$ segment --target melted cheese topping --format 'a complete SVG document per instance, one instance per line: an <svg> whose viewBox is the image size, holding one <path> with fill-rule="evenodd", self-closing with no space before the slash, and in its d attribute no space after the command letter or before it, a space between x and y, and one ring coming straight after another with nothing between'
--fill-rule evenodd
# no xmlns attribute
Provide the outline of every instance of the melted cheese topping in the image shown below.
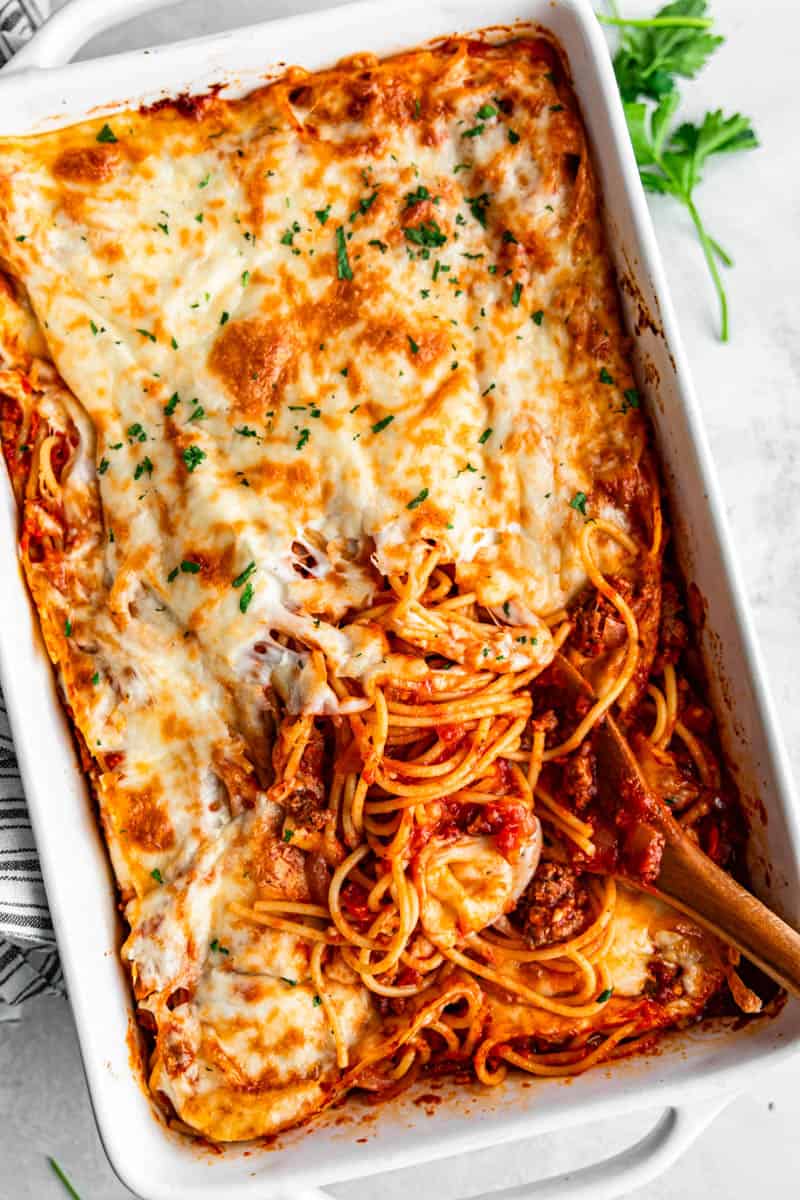
<svg viewBox="0 0 800 1200"><path fill-rule="evenodd" d="M498 629L491 660L544 666L554 652L545 617L561 609L587 582L577 544L591 493L593 512L628 528L629 511L601 486L640 457L646 436L627 360L580 118L538 42L520 40L503 46L458 42L380 62L368 55L316 76L297 70L239 102L212 96L0 145L0 258L19 285L0 285L0 390L50 430L29 470L63 505L63 526L24 482L23 558L48 645L88 760L131 931L125 947L139 999L159 1028L151 1082L186 1122L221 1139L255 1136L297 1121L327 1101L338 1075L332 1033L309 980L307 944L235 917L231 908L267 893L308 901L300 851L279 837L280 812L266 800L276 692L292 711L336 712L338 701L315 663L315 647L346 677L380 671L386 640L371 626L337 628L343 613L369 605L378 572L403 573L432 538L482 605L512 607L539 636L525 640ZM507 909L521 883L501 858L478 883L449 861L439 874L432 918L471 930ZM617 929L618 991L637 991L658 933L634 910ZM345 1043L354 1050L378 1036L368 996L346 972L329 985ZM613 569L619 551L610 542L597 550L605 569ZM692 947L672 942L661 949L681 963ZM432 649L459 656L450 641Z"/></svg>

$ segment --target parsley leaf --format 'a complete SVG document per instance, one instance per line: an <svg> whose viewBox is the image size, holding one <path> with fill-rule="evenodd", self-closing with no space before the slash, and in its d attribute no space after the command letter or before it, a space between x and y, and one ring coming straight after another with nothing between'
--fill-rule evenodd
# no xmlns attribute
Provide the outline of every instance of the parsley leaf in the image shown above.
<svg viewBox="0 0 800 1200"><path fill-rule="evenodd" d="M191 474L207 457L206 452L196 445L192 445L183 450L182 457L185 464Z"/></svg>
<svg viewBox="0 0 800 1200"><path fill-rule="evenodd" d="M428 498L429 494L429 488L424 488L406 505L407 509L412 510L416 508Z"/></svg>
<svg viewBox="0 0 800 1200"><path fill-rule="evenodd" d="M483 445L487 442L493 431L492 427L488 427L481 435L478 440L479 444Z"/></svg>
<svg viewBox="0 0 800 1200"><path fill-rule="evenodd" d="M597 998L597 1003L606 1003L611 997L613 993L613 987L607 987Z"/></svg>
<svg viewBox="0 0 800 1200"><path fill-rule="evenodd" d="M757 147L758 142L749 119L737 113L726 117L720 109L706 113L700 125L688 122L673 127L672 121L681 100L675 84L676 77L693 78L724 39L713 34L705 0L675 0L659 10L653 18L640 20L600 16L603 23L622 27L624 31L613 62L644 190L674 197L685 206L695 228L718 299L720 311L720 340L728 341L728 303L717 260L731 267L732 260L707 231L693 199L707 160L714 155Z"/></svg>
<svg viewBox="0 0 800 1200"><path fill-rule="evenodd" d="M381 432L391 424L395 420L394 415L388 415L371 426L373 434L377 434Z"/></svg>
<svg viewBox="0 0 800 1200"><path fill-rule="evenodd" d="M239 598L239 608L242 613L246 613L254 594L254 589L252 583L247 582Z"/></svg>
<svg viewBox="0 0 800 1200"><path fill-rule="evenodd" d="M490 193L482 193L478 196L467 200L467 203L474 218L485 228L487 224L487 212L491 199Z"/></svg>
<svg viewBox="0 0 800 1200"><path fill-rule="evenodd" d="M419 346L413 338L409 335L407 335L410 348L413 355L417 355L419 351Z"/></svg>
<svg viewBox="0 0 800 1200"><path fill-rule="evenodd" d="M325 224L329 217L331 209L331 204L329 203L325 209L315 210L314 214L321 225Z"/></svg>
<svg viewBox="0 0 800 1200"><path fill-rule="evenodd" d="M344 228L340 225L336 230L336 245L337 279L349 281L353 279L353 273L349 263Z"/></svg>
<svg viewBox="0 0 800 1200"><path fill-rule="evenodd" d="M643 186L650 192L672 195L685 206L695 227L718 298L721 318L720 337L723 342L728 341L729 331L727 298L717 265L717 257L730 261L706 230L693 198L694 190L701 180L704 166L711 156L757 147L758 141L748 118L738 114L725 117L721 110L707 112L700 126L687 122L670 130L670 122L679 104L678 92L672 91L665 95L655 108L643 102L629 102L623 105Z"/></svg>
<svg viewBox="0 0 800 1200"><path fill-rule="evenodd" d="M425 247L437 247L442 245L447 241L447 237L441 230L435 221L422 222L418 227L408 227L404 229L404 236L408 242Z"/></svg>
<svg viewBox="0 0 800 1200"><path fill-rule="evenodd" d="M674 76L693 79L724 39L709 32L713 21L705 16L707 8L706 0L677 0L659 10L654 18L637 20L597 15L603 24L620 26L624 30L614 60L615 73L623 101L635 100L639 95L645 95L657 101L675 88Z"/></svg>
<svg viewBox="0 0 800 1200"><path fill-rule="evenodd" d="M570 507L581 513L581 515L586 516L586 511L587 497L585 493L580 491L575 493L575 494L569 503Z"/></svg>
<svg viewBox="0 0 800 1200"><path fill-rule="evenodd" d="M105 123L96 137L96 141L100 143L117 143L118 140L116 136L108 123Z"/></svg>
<svg viewBox="0 0 800 1200"><path fill-rule="evenodd" d="M151 877L159 884L163 884L163 878L159 869L158 868L151 870Z"/></svg>
<svg viewBox="0 0 800 1200"><path fill-rule="evenodd" d="M232 580L232 587L238 588L247 582L256 569L256 565L254 561L251 561L237 577Z"/></svg>

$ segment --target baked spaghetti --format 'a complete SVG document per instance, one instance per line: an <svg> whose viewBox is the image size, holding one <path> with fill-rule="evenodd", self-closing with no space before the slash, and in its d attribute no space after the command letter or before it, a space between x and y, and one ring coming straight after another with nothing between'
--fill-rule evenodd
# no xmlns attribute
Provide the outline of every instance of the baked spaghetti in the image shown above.
<svg viewBox="0 0 800 1200"><path fill-rule="evenodd" d="M558 54L547 39L456 40L382 61L364 54L316 75L296 69L239 101L208 94L0 145L0 386L5 457L19 504L21 560L100 813L130 932L122 950L149 1042L152 1093L180 1127L220 1140L250 1139L302 1121L356 1087L389 1096L425 1071L470 1070L486 1087L500 1084L509 1066L540 1076L572 1074L649 1044L659 1031L693 1020L728 987L747 1010L758 1006L718 941L639 889L657 876L662 840L635 797L604 793L592 741L612 709L654 789L716 862L734 866L740 817L720 762L668 540L649 430L630 365L582 121ZM559 654L581 668L593 694L570 700L559 677Z"/></svg>

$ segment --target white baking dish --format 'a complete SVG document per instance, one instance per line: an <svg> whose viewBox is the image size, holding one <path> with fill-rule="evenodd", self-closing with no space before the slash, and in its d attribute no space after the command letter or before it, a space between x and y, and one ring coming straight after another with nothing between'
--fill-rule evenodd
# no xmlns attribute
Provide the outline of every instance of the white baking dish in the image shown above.
<svg viewBox="0 0 800 1200"><path fill-rule="evenodd" d="M776 1020L758 1022L738 1032L723 1028L673 1038L657 1056L624 1062L565 1083L510 1079L497 1093L462 1087L445 1088L434 1119L424 1116L411 1095L381 1109L366 1129L358 1107L344 1125L339 1111L308 1130L285 1134L271 1152L236 1147L219 1156L202 1152L158 1123L129 1061L130 992L117 954L121 936L108 862L16 560L16 508L4 476L0 488L0 577L3 586L0 668L97 1121L110 1159L125 1183L148 1200L320 1197L311 1185L387 1170L653 1106L669 1106L666 1115L643 1141L611 1161L502 1195L602 1199L647 1182L685 1147L732 1092L750 1082L753 1069L800 1049L800 1004L790 1003ZM0 77L0 135L30 133L188 90L201 91L217 81L245 90L281 61L317 68L353 51L391 52L442 35L523 19L542 23L555 33L568 56L604 191L608 230L639 365L640 381L658 437L684 569L708 602L704 644L726 748L753 823L751 854L754 883L759 894L793 924L800 924L800 837L798 813L730 547L722 506L605 46L587 0L389 0L334 9L175 45L60 67L96 31L159 4L158 0L72 0Z"/></svg>

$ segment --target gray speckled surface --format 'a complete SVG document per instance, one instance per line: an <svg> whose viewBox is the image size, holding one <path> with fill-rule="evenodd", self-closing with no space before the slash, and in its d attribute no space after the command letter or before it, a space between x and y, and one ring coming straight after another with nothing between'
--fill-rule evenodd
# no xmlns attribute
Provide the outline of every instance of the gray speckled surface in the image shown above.
<svg viewBox="0 0 800 1200"><path fill-rule="evenodd" d="M752 115L764 147L758 153L712 168L699 196L711 230L736 257L736 269L727 274L732 308L732 343L725 348L715 340L716 312L698 249L683 213L665 199L652 201L656 225L772 687L795 772L800 764L800 714L795 689L800 660L800 313L800 127L797 120L796 80L800 11L793 0L716 0L714 7L728 43L697 82L686 87L687 105L696 114L720 105ZM83 1200L112 1200L131 1195L115 1179L104 1158L93 1123L68 1005L49 999L34 1004L19 1022L0 1026L0 1200L35 1200L66 1195L48 1168L45 1155L53 1154L70 1174ZM742 1200L761 1194L793 1196L800 1173L800 1141L797 1137L796 1102L800 1061L753 1082L753 1092L734 1101L694 1146L661 1180L635 1194L637 1200L704 1200L710 1195ZM641 1116L571 1134L569 1147L556 1136L392 1175L330 1190L341 1200L370 1200L380 1191L382 1199L449 1200L517 1183L556 1170L608 1154L642 1131L648 1122ZM227 0L223 5L194 0L175 11L155 15L95 42L92 54L235 25L244 20L323 6L286 0ZM627 0L621 7L633 16L653 11L656 0Z"/></svg>

